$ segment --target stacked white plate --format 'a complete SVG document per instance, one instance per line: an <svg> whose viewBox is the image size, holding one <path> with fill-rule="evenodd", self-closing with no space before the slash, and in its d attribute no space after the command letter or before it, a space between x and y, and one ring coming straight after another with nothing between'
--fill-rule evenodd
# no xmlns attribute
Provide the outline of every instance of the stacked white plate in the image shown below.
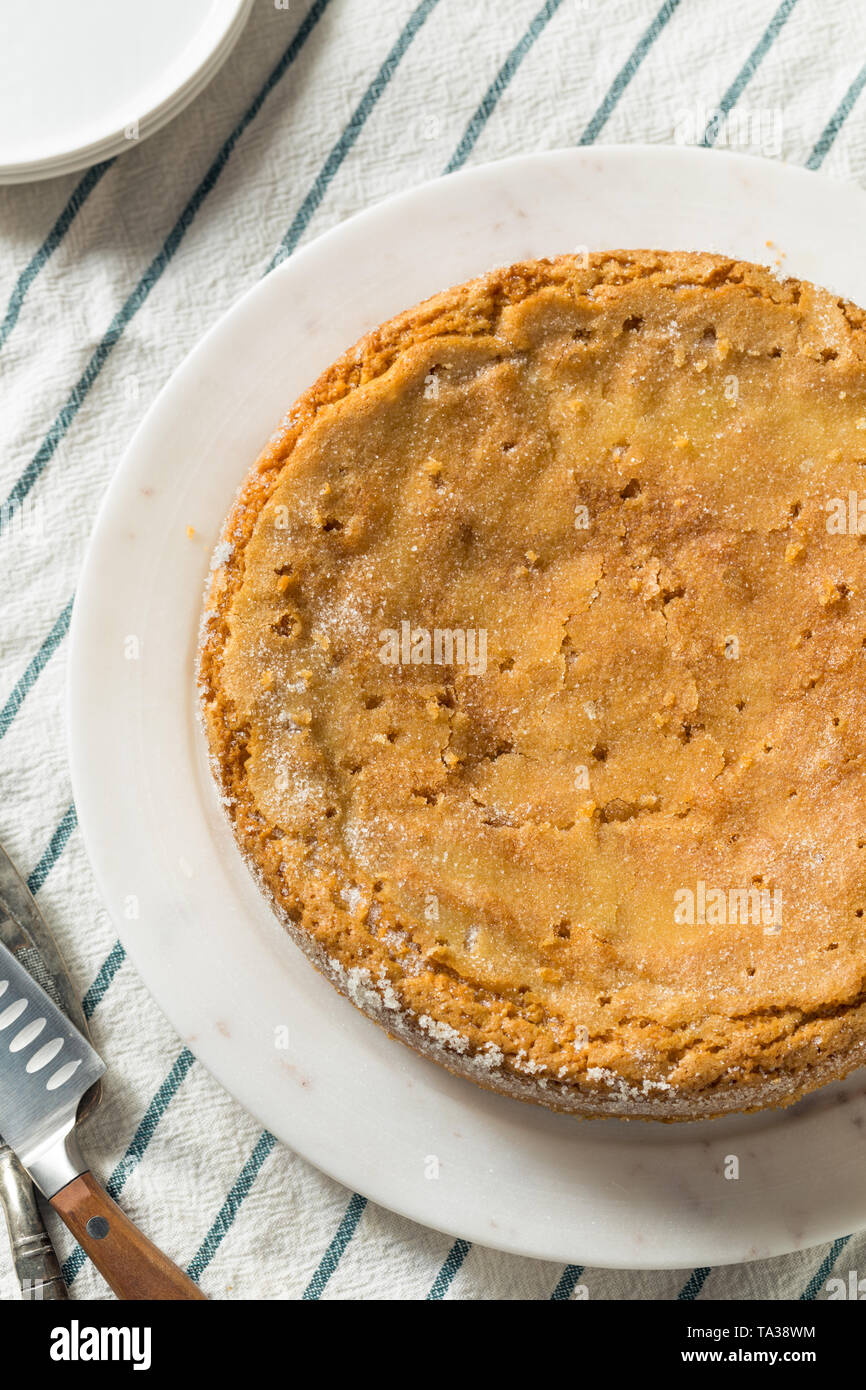
<svg viewBox="0 0 866 1390"><path fill-rule="evenodd" d="M145 3L111 0L0 0L0 185L31 181L71 172L122 152L164 125L199 94L224 61L239 36L254 0L149 0Z"/></svg>

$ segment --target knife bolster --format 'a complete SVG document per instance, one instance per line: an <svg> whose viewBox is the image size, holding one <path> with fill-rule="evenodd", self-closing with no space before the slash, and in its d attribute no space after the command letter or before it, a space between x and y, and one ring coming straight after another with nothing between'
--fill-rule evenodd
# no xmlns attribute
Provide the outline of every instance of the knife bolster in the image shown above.
<svg viewBox="0 0 866 1390"><path fill-rule="evenodd" d="M28 1155L27 1169L32 1179L49 1200L58 1192L86 1170L88 1166L79 1149L74 1122L66 1134L58 1138L35 1157Z"/></svg>

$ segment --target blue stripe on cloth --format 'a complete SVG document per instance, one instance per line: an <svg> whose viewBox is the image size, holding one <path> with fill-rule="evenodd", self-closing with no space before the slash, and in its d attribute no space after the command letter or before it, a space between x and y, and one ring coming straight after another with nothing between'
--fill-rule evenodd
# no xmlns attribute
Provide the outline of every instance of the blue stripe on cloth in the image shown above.
<svg viewBox="0 0 866 1390"><path fill-rule="evenodd" d="M61 854L78 823L75 804L71 802L54 831L42 856L28 877L27 886L34 897L40 890Z"/></svg>
<svg viewBox="0 0 866 1390"><path fill-rule="evenodd" d="M0 326L0 350L2 348L16 324L27 292L41 270L62 242L76 216L114 161L110 159L88 169L77 184L47 236L19 276L12 291L4 318Z"/></svg>
<svg viewBox="0 0 866 1390"><path fill-rule="evenodd" d="M0 510L0 532L42 474L66 434L125 329L142 306L172 260L202 205L215 186L234 148L247 128L259 113L267 97L295 60L330 0L315 0L285 51L252 102L224 142L211 165L185 206L159 251L111 323L34 456L13 487L4 506Z"/></svg>
<svg viewBox="0 0 866 1390"><path fill-rule="evenodd" d="M665 0L657 14L614 79L607 93L578 141L579 145L586 145L594 142L612 114L624 92L636 73L653 44L670 20L680 4L680 0Z"/></svg>
<svg viewBox="0 0 866 1390"><path fill-rule="evenodd" d="M452 1246L427 1296L427 1301L439 1301L444 1300L445 1295L471 1249L471 1244L464 1239L457 1239Z"/></svg>
<svg viewBox="0 0 866 1390"><path fill-rule="evenodd" d="M582 1265L571 1264L566 1266L554 1290L550 1296L550 1301L566 1301L570 1299L584 1269Z"/></svg>
<svg viewBox="0 0 866 1390"><path fill-rule="evenodd" d="M677 1295L677 1301L692 1301L697 1298L712 1271L711 1267L699 1267L694 1269L684 1285Z"/></svg>
<svg viewBox="0 0 866 1390"><path fill-rule="evenodd" d="M413 11L373 80L369 85L345 128L331 150L267 268L266 274L288 257L295 248L321 203L330 184L357 140L370 114L389 83L413 39L440 0L422 0Z"/></svg>
<svg viewBox="0 0 866 1390"><path fill-rule="evenodd" d="M115 1201L120 1194L128 1178L139 1164L151 1141L158 1125L195 1061L193 1054L185 1047L175 1061L170 1071L151 1101L124 1155L104 1186ZM71 1284L86 1262L87 1256L79 1246L64 1263L62 1271L65 1282Z"/></svg>
<svg viewBox="0 0 866 1390"><path fill-rule="evenodd" d="M51 629L12 691L0 712L0 739L5 735L29 692L62 640L68 632L73 602L71 597Z"/></svg>
<svg viewBox="0 0 866 1390"><path fill-rule="evenodd" d="M562 0L548 0L535 16L526 31L510 52L468 124L461 139L443 173L451 173L463 166L503 93L516 73L526 55L560 6Z"/></svg>
<svg viewBox="0 0 866 1390"><path fill-rule="evenodd" d="M307 1286L302 1296L303 1300L318 1300L340 1261L357 1228L359 1222L367 1204L367 1199L359 1194L353 1194L335 1235Z"/></svg>
<svg viewBox="0 0 866 1390"><path fill-rule="evenodd" d="M212 1260L224 1238L232 1226L240 1208L251 1189L263 1165L277 1143L275 1136L265 1129L260 1136L204 1240L187 1268L190 1277L198 1281Z"/></svg>
<svg viewBox="0 0 866 1390"><path fill-rule="evenodd" d="M830 1250L800 1297L800 1301L814 1301L818 1293L824 1285L840 1254L851 1238L851 1235L835 1239Z"/></svg>
<svg viewBox="0 0 866 1390"><path fill-rule="evenodd" d="M815 170L820 167L846 119L856 103L866 84L866 65L864 65L851 84L817 141L806 163L808 169Z"/></svg>
<svg viewBox="0 0 866 1390"><path fill-rule="evenodd" d="M82 1005L85 1018L89 1020L104 997L116 974L126 958L126 952L119 939L113 946L83 998Z"/></svg>
<svg viewBox="0 0 866 1390"><path fill-rule="evenodd" d="M723 96L713 116L708 123L702 142L703 147L711 147L718 135L718 118L726 116L736 103L778 35L798 0L782 0L761 37L732 83Z"/></svg>

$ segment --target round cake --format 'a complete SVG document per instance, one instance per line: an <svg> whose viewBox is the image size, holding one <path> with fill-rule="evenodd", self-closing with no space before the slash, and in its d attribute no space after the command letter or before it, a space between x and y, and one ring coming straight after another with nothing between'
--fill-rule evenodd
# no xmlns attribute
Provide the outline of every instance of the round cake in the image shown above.
<svg viewBox="0 0 866 1390"><path fill-rule="evenodd" d="M364 336L295 403L243 484L213 559L198 662L202 712L215 775L240 848L295 941L340 991L394 1035L454 1071L501 1092L579 1114L688 1119L788 1103L866 1060L866 313L830 292L716 254L620 251L515 264L438 295Z"/></svg>

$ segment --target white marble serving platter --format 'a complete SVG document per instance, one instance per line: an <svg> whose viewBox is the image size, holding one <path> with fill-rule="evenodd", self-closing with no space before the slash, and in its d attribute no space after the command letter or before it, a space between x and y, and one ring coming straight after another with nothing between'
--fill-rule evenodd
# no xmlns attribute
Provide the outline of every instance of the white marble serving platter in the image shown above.
<svg viewBox="0 0 866 1390"><path fill-rule="evenodd" d="M202 587L219 528L245 472L292 400L362 332L433 292L505 262L588 247L702 248L772 263L866 303L866 195L792 167L731 154L680 148L611 147L559 151L463 171L394 198L354 218L300 251L243 297L188 356L143 420L107 495L90 545L74 612L70 680L71 755L76 803L92 864L120 936L153 994L184 1040L227 1089L281 1139L340 1182L419 1222L502 1250L595 1266L682 1267L758 1259L823 1242L866 1224L866 1071L823 1090L788 1111L669 1126L635 1121L581 1121L481 1091L390 1040L325 982L280 930L238 854L211 783L195 715L193 673ZM724 1177L728 1155L739 1158L739 1179ZM130 894L140 902L137 920L124 914ZM275 1047L275 1029L288 1028L288 1048Z"/></svg>

